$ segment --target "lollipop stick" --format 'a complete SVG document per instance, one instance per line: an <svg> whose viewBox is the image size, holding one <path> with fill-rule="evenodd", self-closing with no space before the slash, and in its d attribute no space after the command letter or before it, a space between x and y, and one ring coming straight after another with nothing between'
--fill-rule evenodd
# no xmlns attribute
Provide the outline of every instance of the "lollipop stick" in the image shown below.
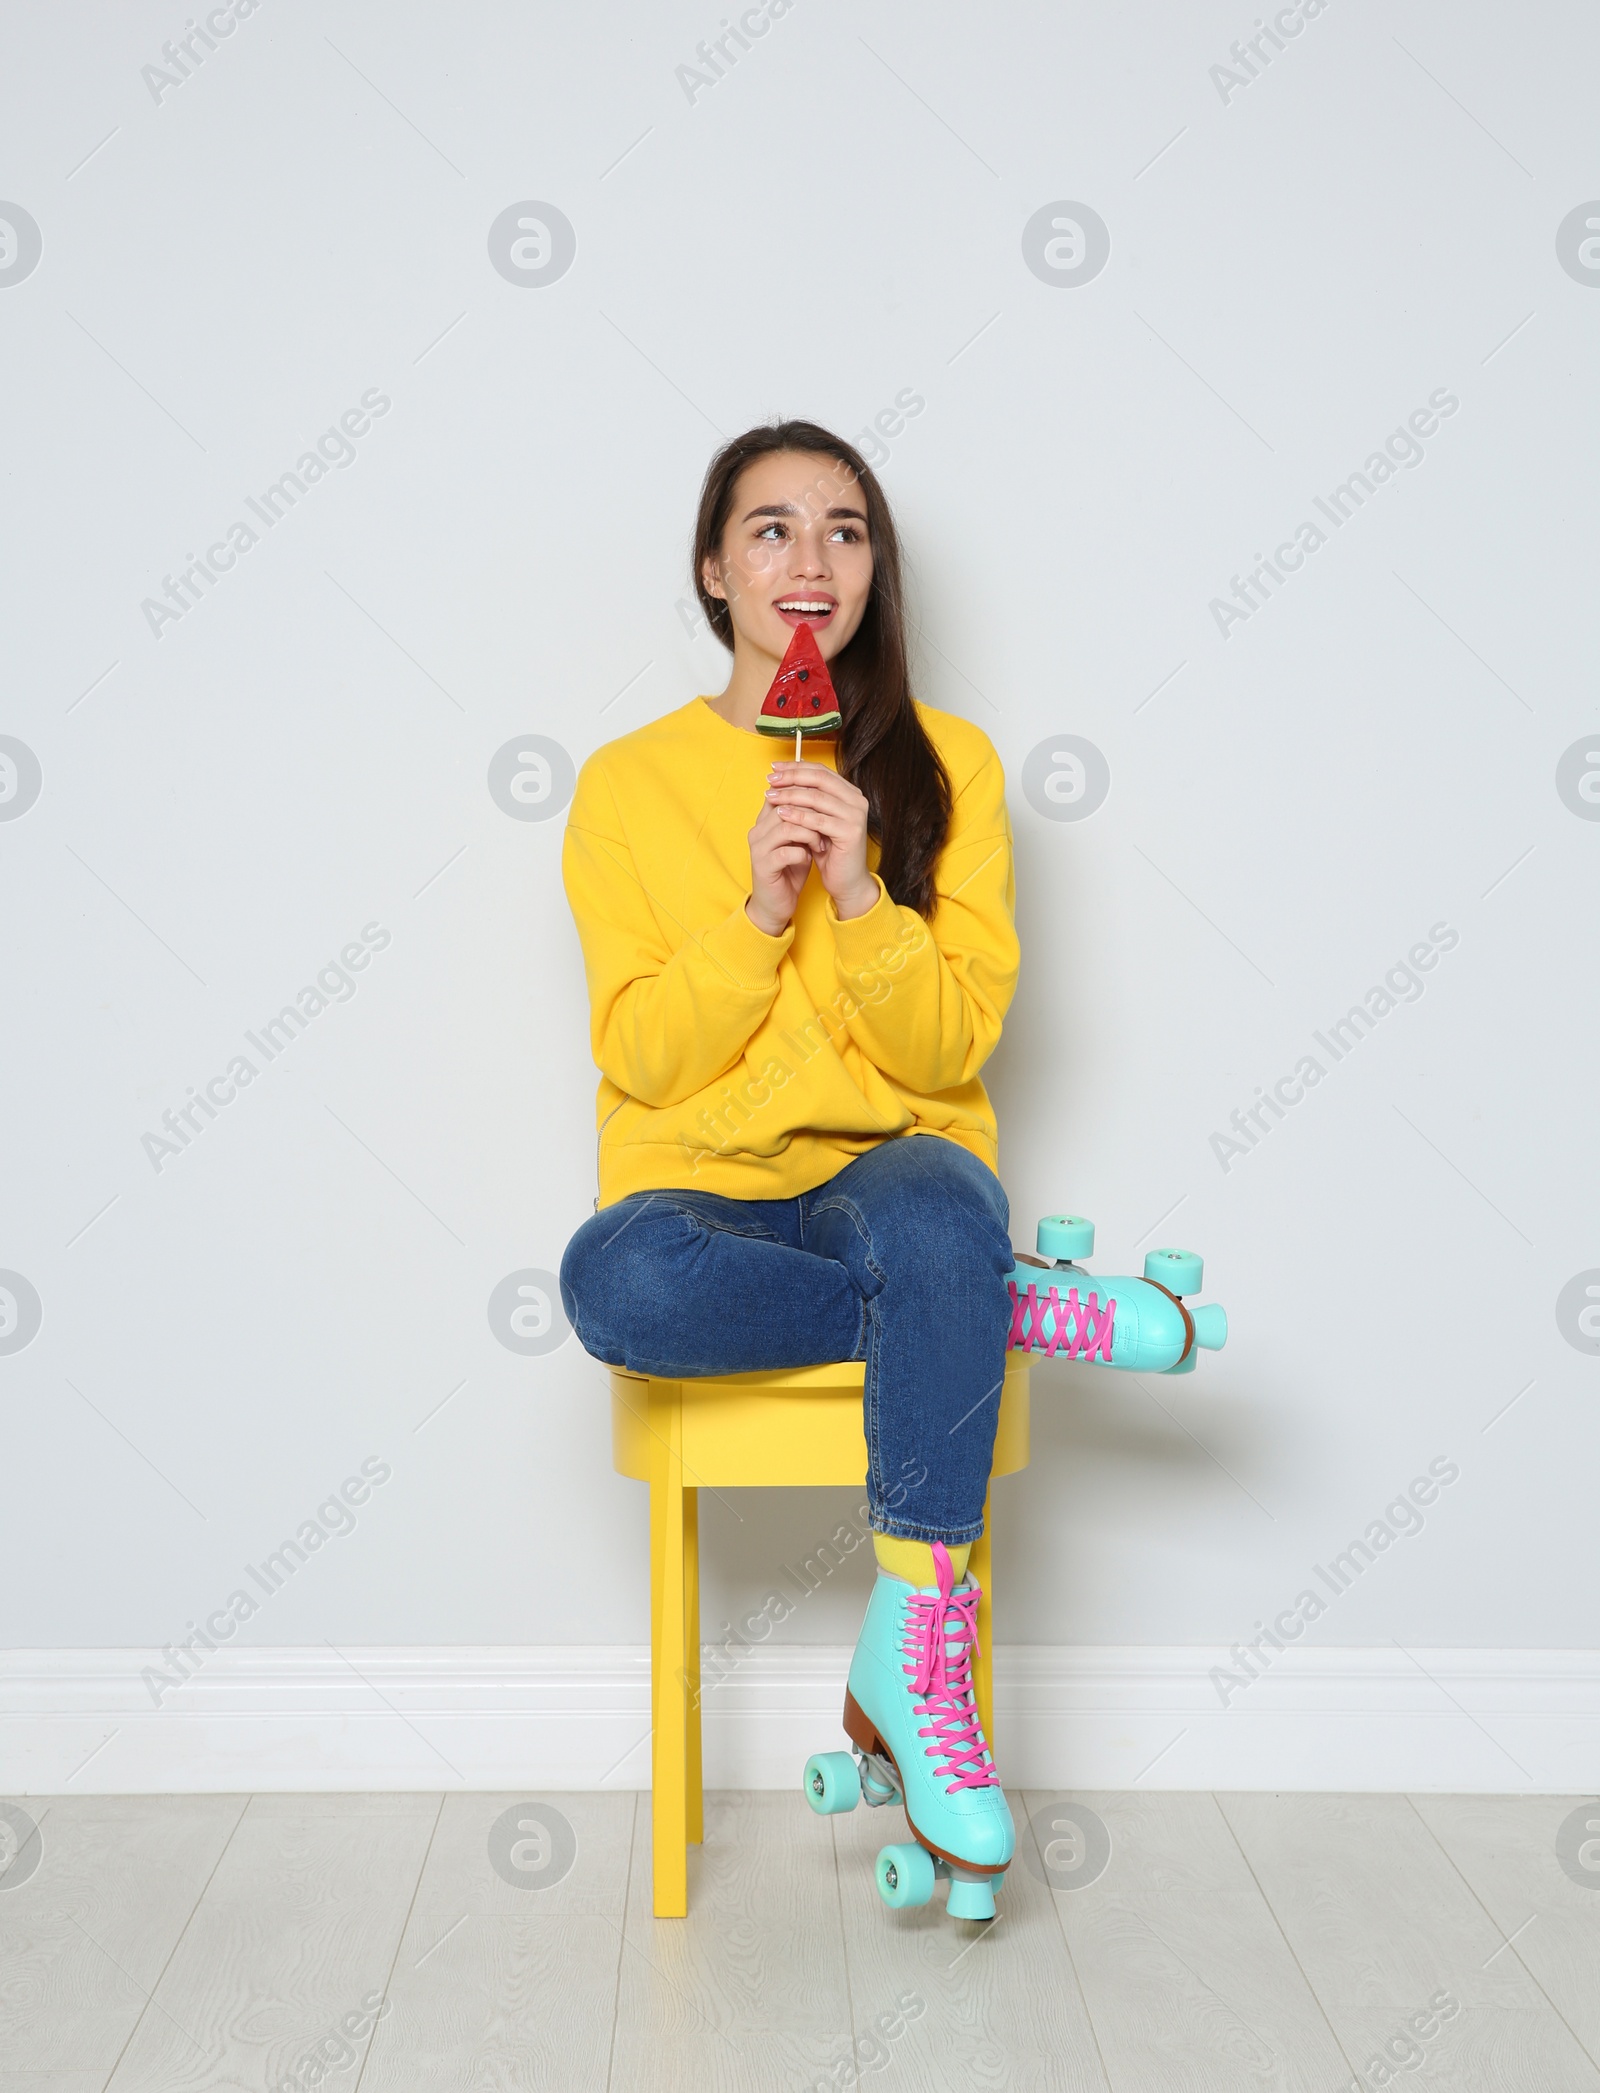
<svg viewBox="0 0 1600 2093"><path fill-rule="evenodd" d="M802 761L802 733L800 728L797 724L796 732L795 761Z"/></svg>

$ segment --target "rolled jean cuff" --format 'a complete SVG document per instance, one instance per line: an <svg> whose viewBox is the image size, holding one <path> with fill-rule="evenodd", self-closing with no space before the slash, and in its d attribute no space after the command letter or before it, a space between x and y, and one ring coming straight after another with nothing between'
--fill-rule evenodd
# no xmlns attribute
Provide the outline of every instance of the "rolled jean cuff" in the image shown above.
<svg viewBox="0 0 1600 2093"><path fill-rule="evenodd" d="M898 1520L889 1515L870 1514L869 1519L871 1530L886 1537L918 1541L931 1544L936 1541L943 1543L947 1548L962 1545L970 1545L983 1535L984 1527L981 1519L967 1526L941 1530L914 1521Z"/></svg>

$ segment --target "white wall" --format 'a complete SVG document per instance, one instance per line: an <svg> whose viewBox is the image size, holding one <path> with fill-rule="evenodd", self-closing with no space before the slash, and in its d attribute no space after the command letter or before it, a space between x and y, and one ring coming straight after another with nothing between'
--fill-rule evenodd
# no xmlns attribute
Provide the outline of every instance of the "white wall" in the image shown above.
<svg viewBox="0 0 1600 2093"><path fill-rule="evenodd" d="M637 1646L647 1627L643 1489L611 1474L604 1372L575 1347L521 1357L490 1328L492 1292L519 1269L551 1270L594 1197L593 1090L580 959L559 883L560 820L510 819L486 784L495 752L530 733L584 756L724 678L726 656L678 612L697 480L720 435L783 412L857 432L906 390L922 399L882 466L914 560L921 695L982 724L1006 762L1017 838L1023 980L991 1075L1018 1244L1044 1210L1087 1211L1113 1271L1164 1240L1200 1249L1234 1337L1185 1381L1041 1370L1032 1471L1000 1494L999 1631L1009 1644L1224 1648L1278 1608L1438 1456L1460 1476L1310 1635L1333 1646L1567 1650L1600 1644L1591 1541L1600 1351L1557 1296L1600 1262L1595 1199L1596 801L1556 782L1600 761L1592 654L1599 276L1556 231L1593 194L1594 17L1569 0L1515 38L1503 10L1333 0L1244 87L1213 80L1250 9L796 5L692 103L676 74L722 17L692 6L442 9L267 0L159 103L143 75L186 16L152 4L13 12L6 24L0 193L42 229L39 265L4 285L6 733L40 765L38 802L4 823L8 1130L0 1260L42 1303L38 1334L0 1358L6 1453L0 1641L29 1651L158 1649L214 1607L369 1456L393 1473L234 1645ZM372 387L393 402L336 469L159 638L141 606ZM1211 1138L1437 923L1459 941L1325 1082L1225 1171ZM159 1171L142 1141L368 923L390 936L337 1004ZM706 1626L751 1608L849 1509L848 1493L707 1508ZM522 199L554 203L576 229L576 261L556 282L515 285L489 265L490 224ZM1090 282L1045 282L1024 263L1023 227L1058 199L1088 205L1110 229L1110 261ZM1110 796L1084 821L1046 819L1022 790L1025 759L1070 733L1109 763ZM1340 530L1314 507L1440 387L1460 405ZM1211 600L1310 517L1330 538L1258 613L1220 633ZM784 1627L796 1643L847 1643L868 1573L856 1560Z"/></svg>

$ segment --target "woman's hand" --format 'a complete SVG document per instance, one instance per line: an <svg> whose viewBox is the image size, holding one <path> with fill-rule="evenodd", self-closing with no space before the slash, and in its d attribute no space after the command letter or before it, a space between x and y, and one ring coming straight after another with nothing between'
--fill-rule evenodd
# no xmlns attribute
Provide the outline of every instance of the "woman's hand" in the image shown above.
<svg viewBox="0 0 1600 2093"><path fill-rule="evenodd" d="M779 937L790 922L814 860L812 847L769 799L764 801L755 825L749 832L752 890L745 906L748 918L768 936Z"/></svg>
<svg viewBox="0 0 1600 2093"><path fill-rule="evenodd" d="M773 811L778 815L779 834L802 841L841 920L862 915L877 903L879 887L866 866L868 801L863 793L823 763L789 760L772 765L762 821ZM788 909L791 916L805 875L801 871ZM754 839L761 826L760 820L752 834L752 859L754 864Z"/></svg>

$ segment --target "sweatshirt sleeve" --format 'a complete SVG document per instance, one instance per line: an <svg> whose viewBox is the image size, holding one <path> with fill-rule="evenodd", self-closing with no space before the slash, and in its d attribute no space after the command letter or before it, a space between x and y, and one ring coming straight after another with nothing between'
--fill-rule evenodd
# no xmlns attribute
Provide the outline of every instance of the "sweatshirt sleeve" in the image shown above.
<svg viewBox="0 0 1600 2093"><path fill-rule="evenodd" d="M794 938L792 925L778 938L767 937L747 916L742 901L723 921L708 928L683 924L641 883L604 777L590 763L580 774L563 839L563 882L582 946L590 1003L592 1053L597 1066L619 1089L657 1109L684 1101L734 1065L776 998L779 966Z"/></svg>
<svg viewBox="0 0 1600 2093"><path fill-rule="evenodd" d="M890 1079L922 1095L953 1089L976 1077L996 1044L1016 985L1020 953L1014 925L1015 891L1012 838L1000 761L991 748L983 764L957 795L947 843L936 868L936 898L930 921L892 900L879 880L876 904L861 916L841 921L828 901L838 978L856 1007L846 1027L866 1056Z"/></svg>

